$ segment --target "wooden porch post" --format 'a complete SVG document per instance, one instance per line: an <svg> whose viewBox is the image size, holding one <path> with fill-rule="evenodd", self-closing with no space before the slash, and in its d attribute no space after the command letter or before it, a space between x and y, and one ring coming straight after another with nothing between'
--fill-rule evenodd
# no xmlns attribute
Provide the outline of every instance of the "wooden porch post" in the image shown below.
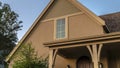
<svg viewBox="0 0 120 68"><path fill-rule="evenodd" d="M54 68L55 61L58 50L59 49L50 49L49 52L49 68Z"/></svg>
<svg viewBox="0 0 120 68"><path fill-rule="evenodd" d="M103 46L102 44L96 45L98 44L93 44L95 45L90 45L86 46L88 49L90 53L92 60L94 68L99 68L99 63L98 63L100 60L100 56L101 50Z"/></svg>
<svg viewBox="0 0 120 68"><path fill-rule="evenodd" d="M98 68L98 56L97 49L97 45L92 45L93 53L93 60L94 68Z"/></svg>
<svg viewBox="0 0 120 68"><path fill-rule="evenodd" d="M49 51L49 68L53 68L53 50L51 48Z"/></svg>

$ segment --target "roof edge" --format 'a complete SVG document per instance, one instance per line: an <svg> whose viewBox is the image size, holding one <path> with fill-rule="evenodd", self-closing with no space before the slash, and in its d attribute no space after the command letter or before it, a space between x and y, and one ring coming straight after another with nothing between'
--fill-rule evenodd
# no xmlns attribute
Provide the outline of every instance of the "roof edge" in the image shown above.
<svg viewBox="0 0 120 68"><path fill-rule="evenodd" d="M82 11L87 12L85 13L89 16L91 16L90 18L93 19L94 21L94 19L99 22L96 22L100 25L105 25L105 21L103 20L91 11L86 7L79 2L77 1L79 0L68 0L73 2L70 3L73 3L77 8L81 10L80 8L82 8ZM92 17L94 17L92 18L91 17Z"/></svg>

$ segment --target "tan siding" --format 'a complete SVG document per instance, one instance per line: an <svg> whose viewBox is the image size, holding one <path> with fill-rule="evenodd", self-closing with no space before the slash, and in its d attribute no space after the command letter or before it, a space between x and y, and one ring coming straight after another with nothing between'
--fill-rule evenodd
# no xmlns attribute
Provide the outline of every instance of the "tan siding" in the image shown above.
<svg viewBox="0 0 120 68"><path fill-rule="evenodd" d="M52 7L48 10L46 14L44 15L43 20L51 18L53 18L61 16L70 14L78 12L80 12L80 10L78 9L66 0L55 0L54 6L53 4Z"/></svg>
<svg viewBox="0 0 120 68"><path fill-rule="evenodd" d="M35 30L31 35L27 41L28 42L32 42L32 44L36 51L38 52L39 56L48 56L48 48L43 45L44 42L49 41L53 41L53 37L54 33L53 29L54 31L53 23L54 25L53 21L49 21L47 22L43 22L39 24Z"/></svg>
<svg viewBox="0 0 120 68"><path fill-rule="evenodd" d="M77 15L75 16L69 17L69 38L72 39L70 38L75 38L87 36L96 35L103 34L103 30L102 26L101 26L90 19L87 15L83 14L79 15Z"/></svg>

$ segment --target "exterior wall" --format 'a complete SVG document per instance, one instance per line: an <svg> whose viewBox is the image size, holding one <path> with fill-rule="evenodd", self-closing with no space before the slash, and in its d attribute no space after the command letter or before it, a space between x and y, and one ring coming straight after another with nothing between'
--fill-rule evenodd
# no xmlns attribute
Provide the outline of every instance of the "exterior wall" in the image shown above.
<svg viewBox="0 0 120 68"><path fill-rule="evenodd" d="M37 51L38 55L38 56L42 56L44 57L48 56L49 50L48 48L43 45L44 42L55 41L54 38L54 19L52 19L50 18L55 18L71 14L81 12L81 11L76 8L66 0L56 0L54 4L48 12L43 16L42 21L39 21L39 25L38 23L37 25L32 31L29 36L25 39L24 43L30 43L30 42L32 43L32 47ZM86 36L96 35L103 34L103 31L102 26L96 23L83 12L83 14L81 14L70 16L68 18L68 39L77 38L81 37ZM60 56L57 56L55 68L65 68L67 64L68 65L71 65L72 68L76 68L76 59L67 59ZM11 61L10 66L9 68L12 68L13 60L15 59L14 57ZM44 21L44 20L48 20L49 21ZM47 19L51 19L52 20L49 20Z"/></svg>
<svg viewBox="0 0 120 68"><path fill-rule="evenodd" d="M98 35L103 34L104 31L103 30L102 26L101 26L92 20L85 14L80 14L78 15L74 15L76 16L69 17L69 37L70 39L74 38L78 38L87 36Z"/></svg>
<svg viewBox="0 0 120 68"><path fill-rule="evenodd" d="M75 15L68 17L68 28L69 26L68 31L69 29L68 34L68 39L77 38L85 36L89 36L94 35L103 34L102 26L99 25L93 21L88 17L84 14L78 14L80 15ZM48 56L49 50L48 48L43 45L44 42L55 41L54 38L54 20L48 20L50 21L40 22L39 23L29 36L29 38L28 36L24 42L25 43L30 43L30 41L37 52L38 54L38 56L42 56L44 57ZM76 68L76 61L78 60L74 59L70 59L64 58L60 56L57 56L56 62L55 64L55 68L64 68L68 65L69 65L73 68ZM13 61L11 61L10 66L9 68L12 68ZM64 61L64 65L63 63Z"/></svg>
<svg viewBox="0 0 120 68"><path fill-rule="evenodd" d="M92 19L88 17L90 16L88 16L84 13L80 14L75 13L72 15L73 14L69 15L71 16L67 15L60 17L52 18L47 20L46 18L46 20L42 20L43 22L41 23L49 23L47 22L51 23L52 25L47 24L50 26L48 27L53 27L53 30L47 30L51 32L48 33L53 32L53 34L50 34L51 38L50 36L51 39L50 40L46 40L46 42L55 41L54 36L55 36L54 34L55 30L54 32L55 27L54 29L55 24L54 26L54 24L56 19L63 18L67 18L68 19L68 23L67 26L68 24L68 29L67 34L68 32L68 37L64 39L61 40L69 40L70 39L83 37L97 35L104 34L104 31L102 26L95 22L96 21L90 20ZM50 21L51 21L53 22L48 22Z"/></svg>
<svg viewBox="0 0 120 68"><path fill-rule="evenodd" d="M26 43L32 42L32 44L35 49L38 53L39 56L48 56L48 48L43 45L44 42L48 41L52 41L53 39L53 35L54 31L53 33L54 27L52 22L54 21L49 21L47 22L42 22L44 23L40 22L31 34L26 40L25 43L28 42Z"/></svg>

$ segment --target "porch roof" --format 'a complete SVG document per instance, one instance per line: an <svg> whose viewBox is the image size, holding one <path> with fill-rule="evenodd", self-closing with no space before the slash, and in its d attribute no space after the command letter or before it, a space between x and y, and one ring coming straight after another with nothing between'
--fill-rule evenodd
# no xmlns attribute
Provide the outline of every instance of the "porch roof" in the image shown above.
<svg viewBox="0 0 120 68"><path fill-rule="evenodd" d="M120 42L120 32L114 32L112 33L99 35L93 36L83 37L77 38L66 40L53 41L49 42L45 42L44 44L46 47L55 48L63 48L72 47L83 46L96 44L100 44L109 43ZM80 45L77 45L78 44Z"/></svg>

